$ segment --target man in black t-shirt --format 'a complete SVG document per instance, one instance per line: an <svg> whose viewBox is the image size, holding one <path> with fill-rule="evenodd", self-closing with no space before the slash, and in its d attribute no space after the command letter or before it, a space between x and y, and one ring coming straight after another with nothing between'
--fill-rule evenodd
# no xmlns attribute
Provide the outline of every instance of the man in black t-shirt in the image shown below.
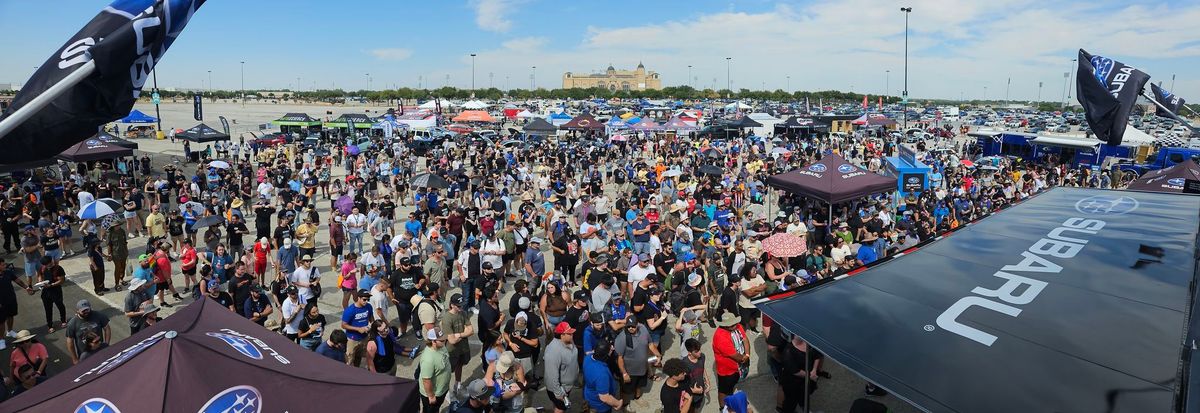
<svg viewBox="0 0 1200 413"><path fill-rule="evenodd" d="M399 332L402 337L407 330L413 309L411 302L414 295L425 285L425 280L420 268L416 268L411 262L409 257L405 256L400 258L397 267L391 274L391 282L392 294L399 302L396 306L399 319Z"/></svg>
<svg viewBox="0 0 1200 413"><path fill-rule="evenodd" d="M540 339L543 335L540 317L530 317L526 312L519 312L514 318L506 322L503 333L508 343L508 350L513 351L515 357L526 370L527 377L533 373L533 358L538 352L541 343Z"/></svg>
<svg viewBox="0 0 1200 413"><path fill-rule="evenodd" d="M270 206L266 200L261 200L253 206L253 211L255 215L256 239L260 239L269 236L271 230L270 225L271 217L276 213L276 209Z"/></svg>
<svg viewBox="0 0 1200 413"><path fill-rule="evenodd" d="M484 348L490 348L500 336L500 333L505 317L498 308L499 298L499 291L489 288L484 290L482 301L479 306L479 311L477 317L477 324L478 336ZM487 363L484 354L481 354L481 360Z"/></svg>

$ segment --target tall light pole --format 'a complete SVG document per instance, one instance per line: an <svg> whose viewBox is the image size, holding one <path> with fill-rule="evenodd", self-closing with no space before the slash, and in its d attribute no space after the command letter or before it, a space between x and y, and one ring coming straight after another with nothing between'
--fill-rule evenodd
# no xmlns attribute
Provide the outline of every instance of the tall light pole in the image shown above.
<svg viewBox="0 0 1200 413"><path fill-rule="evenodd" d="M1041 100L1041 96L1042 92L1043 82L1039 81L1038 84L1038 90L1037 101L1040 106Z"/></svg>
<svg viewBox="0 0 1200 413"><path fill-rule="evenodd" d="M370 75L369 73L365 73L364 75L366 82L366 89L364 90L370 90L370 84L371 80Z"/></svg>
<svg viewBox="0 0 1200 413"><path fill-rule="evenodd" d="M1068 72L1068 81L1067 98L1067 102L1069 102L1072 96L1071 91L1070 84L1074 81L1073 77L1076 70L1076 65L1077 59L1071 59L1071 66Z"/></svg>
<svg viewBox="0 0 1200 413"><path fill-rule="evenodd" d="M905 13L905 34L904 57L904 88L902 92L902 106L904 115L903 118L903 129L907 131L907 105L908 91L907 87L908 73L908 25L909 15L912 11L912 7L903 7L899 9Z"/></svg>
<svg viewBox="0 0 1200 413"><path fill-rule="evenodd" d="M489 89L494 88L494 72L489 72Z"/></svg>
<svg viewBox="0 0 1200 413"><path fill-rule="evenodd" d="M470 55L471 59L471 90L474 91L475 89L475 59L476 55L475 53L471 53Z"/></svg>
<svg viewBox="0 0 1200 413"><path fill-rule="evenodd" d="M987 91L988 87L987 86L983 86L983 99L981 100L986 101L987 99Z"/></svg>
<svg viewBox="0 0 1200 413"><path fill-rule="evenodd" d="M531 72L530 76L531 82L531 91L536 90L536 66L531 66Z"/></svg>
<svg viewBox="0 0 1200 413"><path fill-rule="evenodd" d="M727 65L727 90L728 90L730 94L732 94L730 73L731 73L730 67L731 63L731 57L726 57Z"/></svg>
<svg viewBox="0 0 1200 413"><path fill-rule="evenodd" d="M1175 79L1176 75L1174 74L1172 74L1171 79L1171 89L1168 90L1173 91L1174 91Z"/></svg>
<svg viewBox="0 0 1200 413"><path fill-rule="evenodd" d="M295 92L297 92L298 93L301 89L301 79L302 78L298 77L295 79L297 80L296 85Z"/></svg>
<svg viewBox="0 0 1200 413"><path fill-rule="evenodd" d="M885 89L883 95L886 96L890 96L890 70L885 70Z"/></svg>
<svg viewBox="0 0 1200 413"><path fill-rule="evenodd" d="M1069 87L1068 78L1069 80L1069 72L1064 72L1063 76L1064 80L1064 84L1063 95L1062 99L1060 102L1060 110L1065 110L1066 103L1067 99L1067 91Z"/></svg>
<svg viewBox="0 0 1200 413"><path fill-rule="evenodd" d="M786 75L786 80L787 92L791 93L790 82L790 75L788 75L787 77Z"/></svg>
<svg viewBox="0 0 1200 413"><path fill-rule="evenodd" d="M1008 104L1010 99L1009 100L1010 95L1011 83L1011 78L1010 76L1007 80L1006 90L1005 99L1005 103Z"/></svg>
<svg viewBox="0 0 1200 413"><path fill-rule="evenodd" d="M212 71L210 70L208 70L208 88L211 95L212 89Z"/></svg>
<svg viewBox="0 0 1200 413"><path fill-rule="evenodd" d="M243 108L245 103L244 72L244 66L245 62L241 60L240 73L241 82L240 89L241 101Z"/></svg>
<svg viewBox="0 0 1200 413"><path fill-rule="evenodd" d="M692 65L688 65L688 76L687 81L689 86L694 88L694 86L692 83Z"/></svg>

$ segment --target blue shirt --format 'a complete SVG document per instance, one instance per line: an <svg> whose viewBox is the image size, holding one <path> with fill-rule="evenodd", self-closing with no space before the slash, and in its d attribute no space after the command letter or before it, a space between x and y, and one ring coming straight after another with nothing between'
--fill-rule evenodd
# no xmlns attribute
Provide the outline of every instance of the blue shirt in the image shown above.
<svg viewBox="0 0 1200 413"><path fill-rule="evenodd" d="M878 256L874 248L870 245L860 245L856 258L861 261L864 265L869 264L877 260Z"/></svg>
<svg viewBox="0 0 1200 413"><path fill-rule="evenodd" d="M545 271L545 260L542 251L535 249L530 249L526 254L524 258L525 263L529 264L534 274L540 277Z"/></svg>
<svg viewBox="0 0 1200 413"><path fill-rule="evenodd" d="M637 219L631 223L631 230L638 231L646 229L649 225L648 222L643 219ZM635 232L633 236L635 242L650 242L650 233L648 232L638 234Z"/></svg>
<svg viewBox="0 0 1200 413"><path fill-rule="evenodd" d="M596 360L593 356L588 356L584 358L583 368L584 382L583 394L586 401L593 411L599 413L603 413L611 411L611 407L600 400L599 395L606 394L616 397L614 391L613 377L606 363Z"/></svg>
<svg viewBox="0 0 1200 413"><path fill-rule="evenodd" d="M342 317L342 322L356 328L367 327L371 321L373 310L371 305L368 303L361 307L353 304L345 307ZM347 329L345 332L349 340L361 341L365 339L365 334L355 331Z"/></svg>
<svg viewBox="0 0 1200 413"><path fill-rule="evenodd" d="M404 223L405 229L416 239L420 239L421 235L423 229L420 221L414 220L410 220Z"/></svg>
<svg viewBox="0 0 1200 413"><path fill-rule="evenodd" d="M583 337L583 342L582 344L585 354L588 354L592 352L595 345L599 339L594 333L593 329L590 323L584 328Z"/></svg>
<svg viewBox="0 0 1200 413"><path fill-rule="evenodd" d="M277 258L279 261L282 271L286 274L291 274L296 269L296 261L298 253L298 248L294 243L291 248L280 248L277 252Z"/></svg>
<svg viewBox="0 0 1200 413"><path fill-rule="evenodd" d="M345 352L340 350L334 349L329 346L327 341L323 341L315 350L316 353L339 362L345 363Z"/></svg>
<svg viewBox="0 0 1200 413"><path fill-rule="evenodd" d="M136 279L142 279L146 281L148 286L147 291L150 296L153 296L156 292L156 285L153 279L153 271L149 268L143 268L139 265L136 265L133 271L133 277Z"/></svg>

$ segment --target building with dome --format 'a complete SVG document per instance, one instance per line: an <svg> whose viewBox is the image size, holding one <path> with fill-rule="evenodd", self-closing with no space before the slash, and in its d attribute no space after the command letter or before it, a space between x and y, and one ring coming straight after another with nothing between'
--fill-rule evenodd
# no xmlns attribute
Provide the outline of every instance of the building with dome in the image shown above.
<svg viewBox="0 0 1200 413"><path fill-rule="evenodd" d="M562 88L566 89L583 88L603 88L612 91L623 90L632 91L653 90L662 89L662 84L660 76L657 72L646 70L640 61L635 70L616 70L611 64L604 73L582 74L577 74L570 72L564 73L562 79Z"/></svg>

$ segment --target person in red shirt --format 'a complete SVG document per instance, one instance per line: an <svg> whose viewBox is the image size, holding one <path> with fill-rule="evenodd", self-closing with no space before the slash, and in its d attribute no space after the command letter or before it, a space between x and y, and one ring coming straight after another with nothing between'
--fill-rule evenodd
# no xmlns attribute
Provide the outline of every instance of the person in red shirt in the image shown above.
<svg viewBox="0 0 1200 413"><path fill-rule="evenodd" d="M181 266L181 271L185 280L185 291L192 291L192 286L194 283L198 286L195 280L195 276L197 269L198 257L195 249L192 244L191 240L184 238L182 241L182 251L180 256Z"/></svg>
<svg viewBox="0 0 1200 413"><path fill-rule="evenodd" d="M169 242L164 240L160 242L154 256L155 261L153 277L156 284L158 299L162 307L171 307L173 306L165 301L165 292L169 289L176 300L182 301L182 298L174 288L171 277L172 273L171 263L168 251L171 246Z"/></svg>
<svg viewBox="0 0 1200 413"><path fill-rule="evenodd" d="M271 249L270 243L267 237L263 237L253 245L254 261L254 272L260 285L264 285L264 278L268 260L269 253Z"/></svg>
<svg viewBox="0 0 1200 413"><path fill-rule="evenodd" d="M715 321L718 327L714 334L712 341L717 382L718 398L721 403L720 409L724 408L724 398L736 392L736 386L740 379L745 376L750 359L749 352L749 341L741 324L741 318L733 313L726 312L719 315Z"/></svg>

